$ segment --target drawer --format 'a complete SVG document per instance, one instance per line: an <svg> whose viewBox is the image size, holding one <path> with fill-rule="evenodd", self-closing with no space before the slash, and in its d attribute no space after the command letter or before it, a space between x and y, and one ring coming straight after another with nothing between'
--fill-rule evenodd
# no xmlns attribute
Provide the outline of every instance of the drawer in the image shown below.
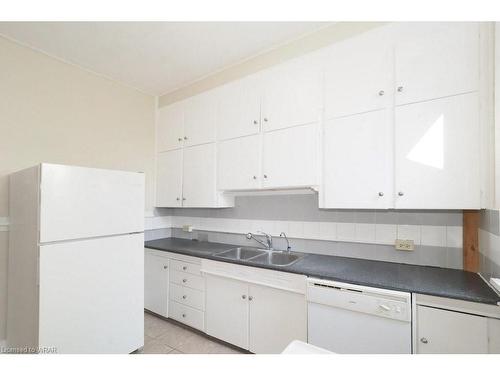
<svg viewBox="0 0 500 375"><path fill-rule="evenodd" d="M172 283L195 289L202 291L206 290L205 289L205 285L204 278L201 276L194 275L183 272L175 271L171 271L170 276L170 280Z"/></svg>
<svg viewBox="0 0 500 375"><path fill-rule="evenodd" d="M190 288L184 287L176 284L170 283L170 298L174 301L203 311L205 310L204 297L204 292Z"/></svg>
<svg viewBox="0 0 500 375"><path fill-rule="evenodd" d="M171 269L176 271L189 273L190 274L201 276L201 264L195 264L187 262L176 260L172 260L170 261L171 265Z"/></svg>
<svg viewBox="0 0 500 375"><path fill-rule="evenodd" d="M182 304L176 302L170 299L169 308L169 317L182 323L192 327L201 331L204 331L204 312Z"/></svg>

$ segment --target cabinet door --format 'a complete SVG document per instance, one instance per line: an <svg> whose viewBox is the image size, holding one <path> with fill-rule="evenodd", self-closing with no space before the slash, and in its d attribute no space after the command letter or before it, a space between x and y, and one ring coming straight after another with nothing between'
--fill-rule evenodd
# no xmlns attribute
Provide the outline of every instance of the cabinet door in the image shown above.
<svg viewBox="0 0 500 375"><path fill-rule="evenodd" d="M261 149L260 135L253 135L220 142L218 145L217 154L218 165L217 166L217 190L236 190L255 189L259 187L261 179L260 177Z"/></svg>
<svg viewBox="0 0 500 375"><path fill-rule="evenodd" d="M156 199L156 207L180 207L182 204L182 179L183 149L175 150L157 154L157 176Z"/></svg>
<svg viewBox="0 0 500 375"><path fill-rule="evenodd" d="M183 144L184 129L184 121L183 102L178 102L165 107L158 109L157 129L157 152L162 152L181 148Z"/></svg>
<svg viewBox="0 0 500 375"><path fill-rule="evenodd" d="M291 341L296 340L307 341L307 312L305 295L258 285L250 284L249 287L249 350L254 353L261 354L280 354Z"/></svg>
<svg viewBox="0 0 500 375"><path fill-rule="evenodd" d="M183 207L216 207L216 192L215 188L216 172L215 168L216 164L215 143L190 147L184 149L183 184Z"/></svg>
<svg viewBox="0 0 500 375"><path fill-rule="evenodd" d="M213 142L215 141L215 128L216 102L216 91L212 90L195 96L185 101L184 120L184 147Z"/></svg>
<svg viewBox="0 0 500 375"><path fill-rule="evenodd" d="M168 258L163 257L149 253L146 249L145 255L144 286L144 307L153 312L166 317L168 316L168 294L169 276L168 272L169 262Z"/></svg>
<svg viewBox="0 0 500 375"><path fill-rule="evenodd" d="M259 76L251 76L221 87L218 97L217 114L217 134L218 140L228 139L248 135L257 134L260 130L260 97Z"/></svg>
<svg viewBox="0 0 500 375"><path fill-rule="evenodd" d="M206 278L206 308L205 312L206 320L206 333L212 336L242 348L248 349L248 286L246 283L230 279L207 275Z"/></svg>
<svg viewBox="0 0 500 375"><path fill-rule="evenodd" d="M421 101L478 90L479 28L477 23L468 22L464 23L450 22L448 23L411 23L399 25L399 38L395 49L396 63L396 87L401 87L395 94L396 105Z"/></svg>
<svg viewBox="0 0 500 375"><path fill-rule="evenodd" d="M386 108L391 105L392 89L392 83L391 79L393 66L392 47L387 28L381 28L381 30L374 30L369 33L337 43L328 49L325 60L325 74L324 78L325 92L325 118L328 119Z"/></svg>
<svg viewBox="0 0 500 375"><path fill-rule="evenodd" d="M323 139L323 206L325 208L390 208L393 204L392 122L390 110L380 110L326 121Z"/></svg>
<svg viewBox="0 0 500 375"><path fill-rule="evenodd" d="M318 121L321 107L321 76L319 55L313 54L287 63L266 71L263 76L262 128L267 131L275 130L298 125L306 124Z"/></svg>
<svg viewBox="0 0 500 375"><path fill-rule="evenodd" d="M307 187L317 185L318 133L316 124L305 125L269 132L264 134L263 156L263 188L269 188Z"/></svg>
<svg viewBox="0 0 500 375"><path fill-rule="evenodd" d="M395 115L395 124L396 208L435 209L480 209L480 191L478 162L479 148L478 111L477 94L471 93L420 103L397 107Z"/></svg>
<svg viewBox="0 0 500 375"><path fill-rule="evenodd" d="M487 325L487 318L478 316L422 306L417 306L417 335L416 339L417 353L422 354L484 354L488 353Z"/></svg>

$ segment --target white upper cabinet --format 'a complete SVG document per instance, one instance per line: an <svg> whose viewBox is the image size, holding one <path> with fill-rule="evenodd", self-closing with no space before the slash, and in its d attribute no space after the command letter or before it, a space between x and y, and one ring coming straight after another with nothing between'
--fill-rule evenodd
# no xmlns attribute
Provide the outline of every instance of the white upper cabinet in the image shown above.
<svg viewBox="0 0 500 375"><path fill-rule="evenodd" d="M217 196L215 188L216 171L215 166L216 161L215 154L215 143L190 147L184 149L183 182L183 207L215 207L217 204Z"/></svg>
<svg viewBox="0 0 500 375"><path fill-rule="evenodd" d="M256 189L260 187L261 177L260 167L261 163L260 151L261 147L261 135L253 135L219 142L217 152L218 165L217 168L217 190L245 190Z"/></svg>
<svg viewBox="0 0 500 375"><path fill-rule="evenodd" d="M395 50L395 70L396 74L395 81L396 95L395 100L397 105L422 101L478 90L479 54L479 28L478 23L469 22L465 23L448 22L446 23L407 23L395 25L394 31L398 34L398 41Z"/></svg>
<svg viewBox="0 0 500 375"><path fill-rule="evenodd" d="M392 104L392 88L393 50L390 35L384 27L354 38L350 38L342 42L337 43L327 49L325 56L324 66L325 118L329 119L386 108Z"/></svg>
<svg viewBox="0 0 500 375"><path fill-rule="evenodd" d="M157 152L167 151L177 149L183 147L184 127L184 111L182 102L178 102L165 107L158 109L157 129Z"/></svg>
<svg viewBox="0 0 500 375"><path fill-rule="evenodd" d="M320 197L320 205L324 207L347 208L389 208L393 206L393 157L392 153L393 145L391 115L391 110L379 110L366 113L328 120L325 123L323 139L324 157L323 164L323 186Z"/></svg>
<svg viewBox="0 0 500 375"><path fill-rule="evenodd" d="M220 88L218 97L217 114L217 136L218 140L222 140L260 133L260 77L257 75L253 75L228 84Z"/></svg>
<svg viewBox="0 0 500 375"><path fill-rule="evenodd" d="M207 143L214 142L216 133L216 109L217 91L213 90L195 96L188 99L184 102L184 129L183 142L185 147Z"/></svg>
<svg viewBox="0 0 500 375"><path fill-rule="evenodd" d="M157 169L156 200L156 207L182 207L182 189L183 167L183 150L181 149L175 150L157 154Z"/></svg>
<svg viewBox="0 0 500 375"><path fill-rule="evenodd" d="M396 111L395 150L396 176L396 208L461 209L475 209L480 207L480 188L478 163L479 149L478 100L477 93L469 93L426 102L398 107Z"/></svg>
<svg viewBox="0 0 500 375"><path fill-rule="evenodd" d="M316 124L309 124L275 131L264 134L263 147L263 160L262 183L263 188L272 188L305 187L314 186L318 184L317 177L318 142L319 136Z"/></svg>
<svg viewBox="0 0 500 375"><path fill-rule="evenodd" d="M298 125L306 124L318 121L322 104L321 95L321 65L320 54L310 54L305 57L299 58L265 71L262 75L262 89L263 93L261 122L263 130L270 131Z"/></svg>

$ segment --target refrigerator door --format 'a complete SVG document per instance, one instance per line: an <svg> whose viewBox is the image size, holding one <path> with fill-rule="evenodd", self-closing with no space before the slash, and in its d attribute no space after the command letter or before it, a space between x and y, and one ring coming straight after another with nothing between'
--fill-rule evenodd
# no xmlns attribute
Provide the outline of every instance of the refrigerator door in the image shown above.
<svg viewBox="0 0 500 375"><path fill-rule="evenodd" d="M143 233L45 245L40 246L39 283L39 347L54 348L59 353L129 353L144 346L144 266Z"/></svg>
<svg viewBox="0 0 500 375"><path fill-rule="evenodd" d="M144 211L145 181L143 173L128 172L50 164L41 164L40 220L40 243L129 233L142 232L144 228Z"/></svg>

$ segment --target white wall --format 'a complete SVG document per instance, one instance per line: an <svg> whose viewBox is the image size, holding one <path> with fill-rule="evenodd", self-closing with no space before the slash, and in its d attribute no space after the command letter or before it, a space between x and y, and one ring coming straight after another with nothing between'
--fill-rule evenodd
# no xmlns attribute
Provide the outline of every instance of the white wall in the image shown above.
<svg viewBox="0 0 500 375"><path fill-rule="evenodd" d="M48 162L146 172L146 209L150 210L153 204L154 180L154 128L156 99L143 93L19 45L0 37L0 272L0 343L5 337L5 330L8 232L2 222L8 215L8 175L12 172L42 162Z"/></svg>

